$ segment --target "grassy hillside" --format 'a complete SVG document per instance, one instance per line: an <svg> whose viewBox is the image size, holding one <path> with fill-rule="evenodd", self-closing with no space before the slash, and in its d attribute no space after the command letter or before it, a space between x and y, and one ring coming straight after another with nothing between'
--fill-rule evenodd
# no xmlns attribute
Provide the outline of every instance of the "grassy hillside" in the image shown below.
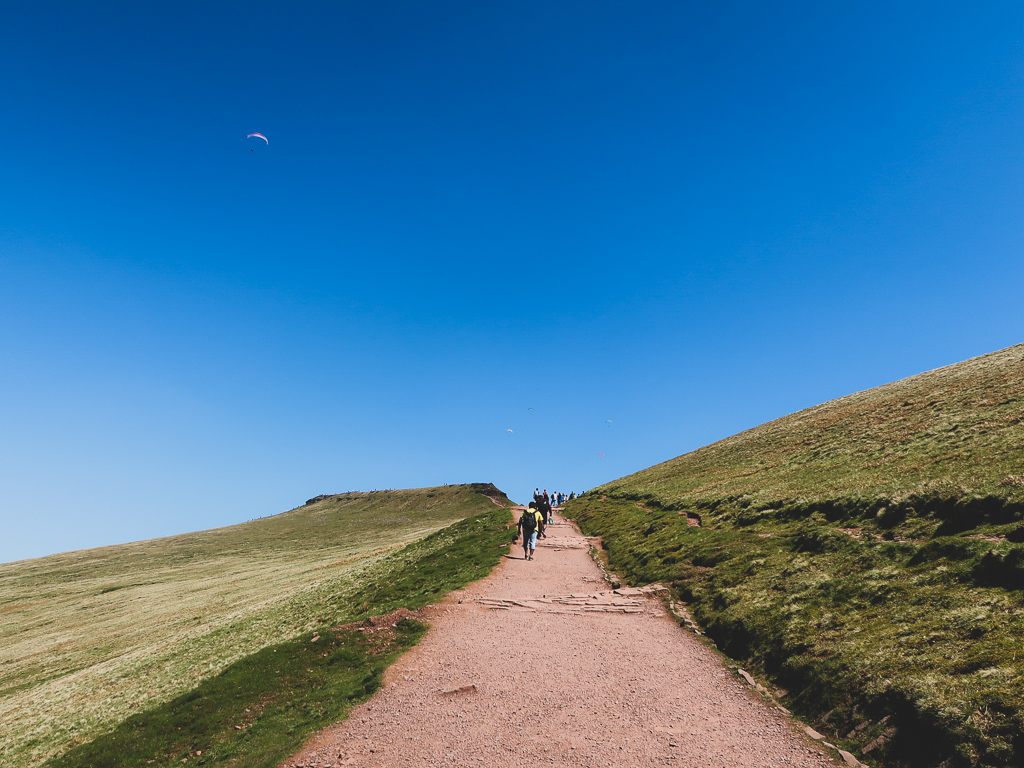
<svg viewBox="0 0 1024 768"><path fill-rule="evenodd" d="M769 423L597 489L567 508L588 533L601 535L610 563L633 582L665 581L671 584L722 649L776 683L789 705L834 740L872 764L908 766L1018 766L1024 763L1024 504L1024 346L1019 346L841 399Z"/></svg>
<svg viewBox="0 0 1024 768"><path fill-rule="evenodd" d="M602 486L599 492L635 496L648 494L664 503L676 503L692 507L715 506L728 502L756 509L774 507L794 501L858 497L902 499L912 494L965 496L975 494L1020 497L1024 482L1024 344L852 395L769 422L706 447Z"/></svg>
<svg viewBox="0 0 1024 768"><path fill-rule="evenodd" d="M34 766L74 745L90 740L134 712L169 701L252 654L316 628L345 621L354 613L347 599L406 566L402 548L466 517L501 511L495 504L511 505L492 485L477 485L323 496L281 515L221 529L0 565L0 763L6 766Z"/></svg>

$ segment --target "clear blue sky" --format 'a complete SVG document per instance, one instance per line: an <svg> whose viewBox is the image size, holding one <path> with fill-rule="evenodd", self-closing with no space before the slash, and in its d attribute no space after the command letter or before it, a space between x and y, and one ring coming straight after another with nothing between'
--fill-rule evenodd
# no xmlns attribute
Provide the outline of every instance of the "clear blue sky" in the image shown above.
<svg viewBox="0 0 1024 768"><path fill-rule="evenodd" d="M0 12L0 561L230 524L286 510L321 492L490 481L521 501L536 487L584 490L807 406L1024 341L1021 305L1024 184L1024 7L1018 2L716 3L601 0L270 3L14 2Z"/></svg>

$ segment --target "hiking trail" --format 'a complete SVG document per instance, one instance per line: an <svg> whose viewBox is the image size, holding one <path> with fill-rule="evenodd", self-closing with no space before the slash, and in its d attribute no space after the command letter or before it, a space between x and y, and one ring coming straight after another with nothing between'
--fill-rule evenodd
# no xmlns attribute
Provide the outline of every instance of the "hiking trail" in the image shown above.
<svg viewBox="0 0 1024 768"><path fill-rule="evenodd" d="M369 701L353 709L347 719L316 734L299 753L280 764L282 768L408 768L424 766L570 766L584 768L662 765L684 768L835 768L839 760L802 732L799 725L754 692L735 671L724 667L719 656L671 617L657 596L658 587L612 590L589 554L590 541L558 516L538 543L535 560L525 561L518 543L490 576L448 596L444 602L423 610L431 631L387 671L383 686Z"/></svg>

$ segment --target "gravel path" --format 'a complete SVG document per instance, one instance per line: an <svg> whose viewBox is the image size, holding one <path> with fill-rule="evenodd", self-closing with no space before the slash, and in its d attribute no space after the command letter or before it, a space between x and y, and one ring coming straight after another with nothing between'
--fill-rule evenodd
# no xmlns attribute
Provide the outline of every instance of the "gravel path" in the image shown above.
<svg viewBox="0 0 1024 768"><path fill-rule="evenodd" d="M657 598L632 589L613 593L589 555L589 542L569 525L557 519L529 562L517 545L491 575L425 612L432 627L421 643L390 667L383 687L345 721L322 731L281 768L456 766L676 766L680 768L834 768L837 762L799 731L797 725L758 697L701 642L671 619Z"/></svg>

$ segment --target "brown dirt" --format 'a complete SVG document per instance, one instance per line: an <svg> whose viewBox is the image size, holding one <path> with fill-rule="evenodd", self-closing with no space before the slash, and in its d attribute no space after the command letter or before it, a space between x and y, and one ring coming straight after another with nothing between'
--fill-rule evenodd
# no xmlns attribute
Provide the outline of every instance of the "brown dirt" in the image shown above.
<svg viewBox="0 0 1024 768"><path fill-rule="evenodd" d="M799 726L756 694L695 635L679 627L656 597L636 590L611 590L589 555L589 542L570 526L557 518L531 561L525 561L517 544L491 575L424 612L432 627L421 643L390 667L382 688L367 703L352 710L348 719L319 733L281 768L352 766L363 768L403 768L415 766L572 766L576 767L666 765L682 768L823 768L837 763L798 730Z"/></svg>

